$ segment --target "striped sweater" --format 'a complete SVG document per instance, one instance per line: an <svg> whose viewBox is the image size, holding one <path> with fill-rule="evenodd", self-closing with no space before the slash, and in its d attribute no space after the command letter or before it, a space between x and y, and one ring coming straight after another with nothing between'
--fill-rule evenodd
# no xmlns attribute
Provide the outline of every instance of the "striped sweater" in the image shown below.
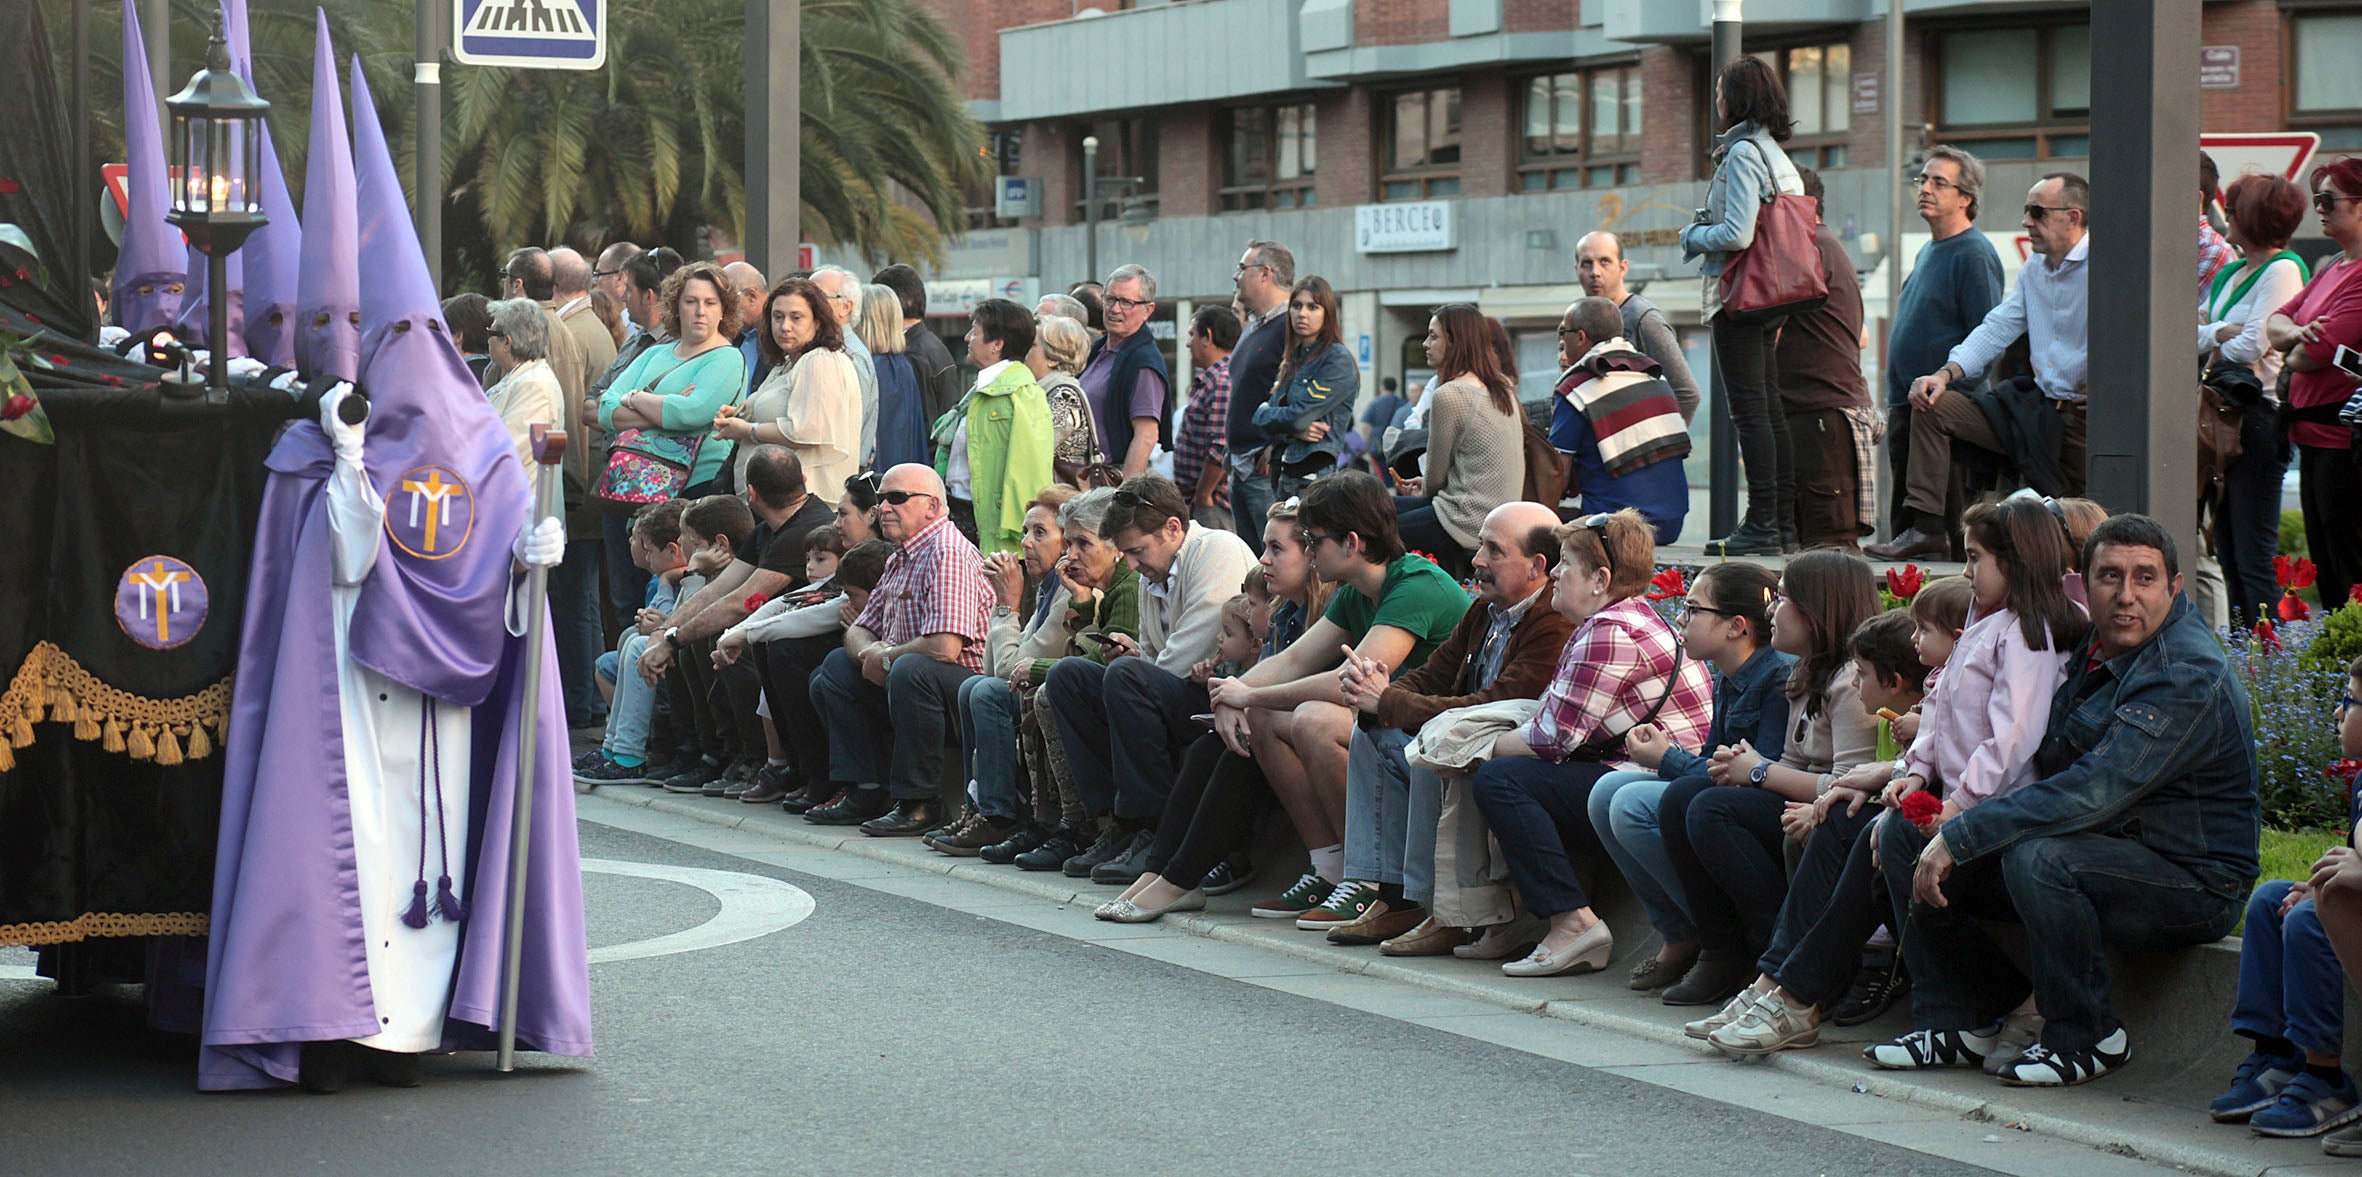
<svg viewBox="0 0 2362 1177"><path fill-rule="evenodd" d="M1597 440L1601 459L1611 475L1620 477L1660 459L1685 457L1690 451L1689 435L1671 387L1662 379L1658 363L1619 336L1596 345L1562 375L1555 392L1585 418Z"/></svg>

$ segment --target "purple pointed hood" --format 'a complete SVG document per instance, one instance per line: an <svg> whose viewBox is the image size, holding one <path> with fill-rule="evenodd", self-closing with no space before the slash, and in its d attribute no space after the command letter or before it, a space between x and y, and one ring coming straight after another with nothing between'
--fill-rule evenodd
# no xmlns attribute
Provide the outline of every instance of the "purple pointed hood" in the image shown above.
<svg viewBox="0 0 2362 1177"><path fill-rule="evenodd" d="M243 283L233 282L242 294L242 307L233 307L233 316L244 310L244 343L248 354L272 366L291 366L294 362L293 345L301 245L300 226L267 119L259 124L261 165L261 205L267 221L231 260L243 269ZM235 69L250 85L254 84L245 0L224 0L225 22Z"/></svg>
<svg viewBox="0 0 2362 1177"><path fill-rule="evenodd" d="M128 208L115 273L112 308L116 322L135 335L173 322L182 308L188 274L183 234L166 220L170 187L153 83L133 0L124 0L124 81Z"/></svg>
<svg viewBox="0 0 2362 1177"><path fill-rule="evenodd" d="M528 520L528 483L505 425L489 403L451 340L366 80L356 58L351 71L361 255L369 259L370 281L362 288L361 387L371 397L364 460L371 482L387 502L386 544L355 607L349 645L355 661L425 694L469 706L483 702L493 685L504 640L503 605L510 581L511 545Z"/></svg>
<svg viewBox="0 0 2362 1177"><path fill-rule="evenodd" d="M293 354L296 365L306 376L356 380L359 367L359 240L356 185L336 67L324 12L316 12L316 40L310 149L307 158L306 197L296 285Z"/></svg>

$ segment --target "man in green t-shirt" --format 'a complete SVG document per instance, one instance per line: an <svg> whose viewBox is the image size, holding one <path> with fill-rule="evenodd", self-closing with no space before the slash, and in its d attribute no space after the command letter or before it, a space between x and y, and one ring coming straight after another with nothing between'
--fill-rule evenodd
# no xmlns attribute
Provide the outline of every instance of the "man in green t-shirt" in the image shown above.
<svg viewBox="0 0 2362 1177"><path fill-rule="evenodd" d="M1209 683L1216 731L1233 752L1256 759L1310 852L1311 870L1279 898L1256 906L1257 917L1297 919L1300 927L1323 930L1355 918L1381 895L1377 886L1344 879L1342 846L1350 752L1357 714L1345 698L1339 673L1347 652L1382 663L1394 675L1416 668L1451 633L1470 604L1468 594L1434 563L1406 552L1398 532L1392 497L1373 476L1346 470L1315 481L1301 496L1298 517L1305 547L1322 581L1336 587L1322 615L1289 647L1240 676Z"/></svg>

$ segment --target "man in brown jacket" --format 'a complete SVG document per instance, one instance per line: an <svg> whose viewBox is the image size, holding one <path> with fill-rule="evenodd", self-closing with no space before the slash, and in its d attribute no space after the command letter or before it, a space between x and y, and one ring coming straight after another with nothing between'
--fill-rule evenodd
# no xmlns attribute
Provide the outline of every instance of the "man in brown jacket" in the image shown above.
<svg viewBox="0 0 2362 1177"><path fill-rule="evenodd" d="M1425 909L1434 896L1435 841L1442 800L1442 781L1432 771L1410 768L1402 753L1411 733L1443 711L1506 699L1538 697L1551 678L1573 625L1549 605L1550 569L1561 548L1552 533L1559 521L1554 511L1538 503L1514 502L1494 507L1483 524L1473 562L1479 602L1420 667L1389 683L1384 667L1353 658L1341 669L1346 697L1365 716L1353 739L1348 769L1345 877L1378 880L1382 897L1359 918L1329 931L1332 944L1380 944L1388 956L1441 955L1475 938L1472 930L1438 924Z"/></svg>

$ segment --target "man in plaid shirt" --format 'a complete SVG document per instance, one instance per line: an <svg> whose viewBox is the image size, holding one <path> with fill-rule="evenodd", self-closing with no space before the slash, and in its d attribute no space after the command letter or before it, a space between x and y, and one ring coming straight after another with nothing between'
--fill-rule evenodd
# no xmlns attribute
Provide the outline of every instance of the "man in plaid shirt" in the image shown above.
<svg viewBox="0 0 2362 1177"><path fill-rule="evenodd" d="M1174 479L1191 503L1193 520L1209 528L1230 531L1233 527L1227 483L1227 421L1231 389L1229 358L1242 330L1237 315L1228 306L1209 306L1198 310L1191 321L1188 348L1195 373L1174 446Z"/></svg>
<svg viewBox="0 0 2362 1177"><path fill-rule="evenodd" d="M843 793L804 814L806 821L822 825L858 825L871 836L912 836L939 824L938 780L947 750L958 737L956 707L961 684L980 670L992 594L977 550L949 520L943 482L933 469L916 463L897 466L886 472L879 493L879 533L896 546L864 610L846 630L843 648L831 652L811 679L812 700L828 729L831 779Z"/></svg>
<svg viewBox="0 0 2362 1177"><path fill-rule="evenodd" d="M1630 766L1622 759L1625 734L1642 723L1651 724L1673 743L1695 748L1704 741L1711 722L1711 682L1705 666L1680 654L1678 637L1643 597L1654 570L1654 528L1636 511L1626 510L1610 515L1589 515L1557 529L1564 556L1555 571L1554 608L1576 624L1534 718L1497 738L1492 757L1475 772L1470 788L1528 911L1549 920L1549 930L1530 957L1503 965L1511 976L1548 976L1603 968L1614 947L1609 929L1593 912L1570 859L1577 852L1599 857L1603 850L1586 809L1592 785L1609 770Z"/></svg>

